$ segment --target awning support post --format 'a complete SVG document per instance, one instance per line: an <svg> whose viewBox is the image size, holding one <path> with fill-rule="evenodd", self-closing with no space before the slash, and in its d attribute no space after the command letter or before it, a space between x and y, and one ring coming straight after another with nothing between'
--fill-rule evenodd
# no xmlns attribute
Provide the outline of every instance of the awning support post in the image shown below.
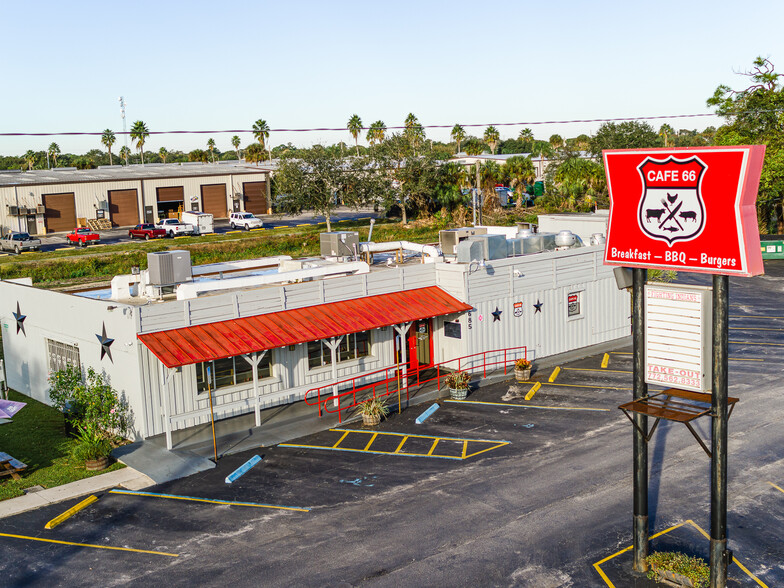
<svg viewBox="0 0 784 588"><path fill-rule="evenodd" d="M171 450L173 446L172 441L171 420L169 394L169 384L171 381L173 375L177 370L177 368L168 368L167 370L161 362L160 367L162 385L163 400L164 420L164 425L167 449Z"/></svg>
<svg viewBox="0 0 784 588"><path fill-rule="evenodd" d="M413 322L406 322L399 325L394 325L394 328L400 338L400 344L401 348L400 353L400 361L398 364L398 372L400 372L402 364L403 376L403 381L406 387L408 386L407 375L407 366L408 362L407 353L407 345L406 336ZM398 398L400 395L400 386L398 386ZM399 399L399 406L400 404L400 397Z"/></svg>
<svg viewBox="0 0 784 588"><path fill-rule="evenodd" d="M337 373L337 350L344 337L343 335L337 337L333 337L327 340L323 340L324 344L326 344L330 350L331 356L332 379L334 383L333 388L333 406L338 408L339 404L337 385L338 378Z"/></svg>
<svg viewBox="0 0 784 588"><path fill-rule="evenodd" d="M252 367L253 372L253 386L255 402L255 426L258 427L261 425L260 412L260 400L258 382L258 365L265 356L268 350L264 350L259 353L246 354L242 356Z"/></svg>

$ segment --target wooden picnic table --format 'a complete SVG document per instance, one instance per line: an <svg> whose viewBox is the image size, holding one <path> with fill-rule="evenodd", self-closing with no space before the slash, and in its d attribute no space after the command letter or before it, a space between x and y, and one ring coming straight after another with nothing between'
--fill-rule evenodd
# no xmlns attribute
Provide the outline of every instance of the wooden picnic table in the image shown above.
<svg viewBox="0 0 784 588"><path fill-rule="evenodd" d="M15 480L20 480L21 478L17 472L27 469L27 465L4 452L0 452L0 476L9 475Z"/></svg>

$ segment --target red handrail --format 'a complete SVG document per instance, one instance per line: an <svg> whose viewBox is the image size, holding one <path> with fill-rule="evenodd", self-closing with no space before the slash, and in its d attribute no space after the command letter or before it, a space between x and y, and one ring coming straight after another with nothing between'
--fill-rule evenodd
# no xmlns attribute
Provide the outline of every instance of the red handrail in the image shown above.
<svg viewBox="0 0 784 588"><path fill-rule="evenodd" d="M357 399L357 394L372 389L372 397L385 397L398 391L397 386L390 390L390 383L400 379L400 390L405 390L407 402L409 398L409 387L418 386L436 380L439 391L441 387L441 379L453 371L466 371L473 374L481 370L484 378L487 374L487 368L501 364L506 375L508 365L520 357L527 358L527 346L487 351L452 359L424 368L417 367L406 369L406 364L396 365L360 374L338 382L326 384L307 391L304 399L307 405L318 406L319 416L322 416L322 411L329 413L338 413L339 420L342 424L342 411L356 407L369 398ZM358 386L356 382L381 373L384 377L371 383L364 383ZM422 372L435 369L436 376L421 380ZM326 390L338 389L348 384L352 387L334 394L331 392L323 394ZM502 359L488 361L488 357L494 354L503 354ZM384 392L380 395L376 390L380 386L384 386ZM352 396L349 404L343 404L347 396ZM332 407L327 406L330 402L334 403ZM406 370L405 378L401 373ZM409 381L414 376L415 381ZM481 357L481 363L477 362Z"/></svg>

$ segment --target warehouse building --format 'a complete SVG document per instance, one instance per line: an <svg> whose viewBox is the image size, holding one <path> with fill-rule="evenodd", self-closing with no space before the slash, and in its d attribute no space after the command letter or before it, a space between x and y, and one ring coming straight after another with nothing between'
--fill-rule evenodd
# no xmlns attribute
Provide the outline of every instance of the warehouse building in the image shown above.
<svg viewBox="0 0 784 588"><path fill-rule="evenodd" d="M163 434L172 448L172 433L209 422L211 398L216 420L255 412L258 426L260 410L299 401L320 387L326 390L350 377L373 382L382 368L403 369L407 375L440 365L447 370L459 367L451 361L461 357L459 368L481 371L488 362L511 361L526 354L532 360L629 336L629 294L617 288L612 269L603 265L603 244L582 243L572 234L533 234L506 227L446 231L440 248L408 242L359 243L355 232L323 233L321 257L294 261L286 256L191 267L188 251L157 252L148 255L149 269L113 278L110 287L72 294L37 288L27 279L0 282L0 308L8 386L46 403L48 374L71 364L104 372L129 403L133 417L133 437L140 439Z"/></svg>
<svg viewBox="0 0 784 588"><path fill-rule="evenodd" d="M235 161L208 164L201 163L153 164L122 166L105 166L89 170L66 168L27 171L11 170L0 171L0 225L3 231L13 230L38 235L69 231L79 224L79 219L109 218L113 227L132 226L141 222L155 222L161 218L168 218L186 210L207 212L218 218L226 218L231 211L248 211L258 215L269 213L270 189L267 170Z"/></svg>

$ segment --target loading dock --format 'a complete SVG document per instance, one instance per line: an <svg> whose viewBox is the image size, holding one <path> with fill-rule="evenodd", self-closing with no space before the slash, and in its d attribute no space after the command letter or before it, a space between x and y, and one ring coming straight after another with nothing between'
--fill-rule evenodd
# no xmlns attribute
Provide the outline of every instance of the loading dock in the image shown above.
<svg viewBox="0 0 784 588"><path fill-rule="evenodd" d="M42 199L45 210L45 225L47 233L54 232L63 232L71 230L76 226L76 213L75 196L73 192L68 193L52 194L43 194Z"/></svg>
<svg viewBox="0 0 784 588"><path fill-rule="evenodd" d="M133 226L139 223L138 197L138 193L136 189L128 189L126 190L112 190L108 191L109 214L113 227L124 226Z"/></svg>
<svg viewBox="0 0 784 588"><path fill-rule="evenodd" d="M227 218L226 185L224 184L201 185L202 211L213 215L214 218Z"/></svg>
<svg viewBox="0 0 784 588"><path fill-rule="evenodd" d="M256 215L264 215L268 214L267 189L267 181L261 182L243 182L244 206L244 210L252 213Z"/></svg>
<svg viewBox="0 0 784 588"><path fill-rule="evenodd" d="M159 187L156 189L157 203L157 213L159 219L175 217L184 210L184 186L171 186L169 187Z"/></svg>

